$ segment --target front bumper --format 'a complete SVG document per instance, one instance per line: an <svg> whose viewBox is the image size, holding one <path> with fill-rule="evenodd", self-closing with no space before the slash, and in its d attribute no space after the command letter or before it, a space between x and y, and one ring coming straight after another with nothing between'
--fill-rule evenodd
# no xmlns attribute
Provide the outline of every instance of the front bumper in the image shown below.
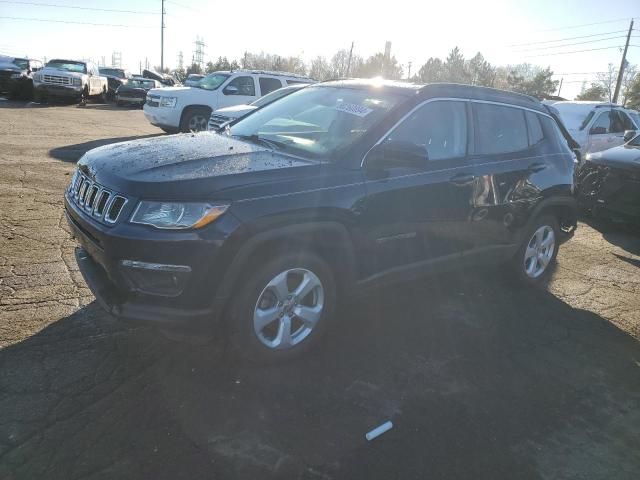
<svg viewBox="0 0 640 480"><path fill-rule="evenodd" d="M57 85L45 84L42 83L35 85L36 90L40 92L45 93L48 95L64 97L73 98L80 98L82 95L82 86Z"/></svg>
<svg viewBox="0 0 640 480"><path fill-rule="evenodd" d="M113 226L106 226L89 221L65 196L65 205L67 220L74 236L80 245L76 252L76 259L83 277L99 303L107 312L121 319L152 324L165 329L192 332L210 331L217 323L227 298L217 295L222 277L224 258L220 253L220 247L226 236L225 229L233 229L238 221L230 215L215 228L205 229L201 232L163 232L150 228L123 223ZM162 264L166 267L183 267L170 273L166 270L159 273L165 277L158 277L158 271L143 268L153 264ZM175 281L175 289L166 281L167 277ZM136 266L136 272L131 272L131 265Z"/></svg>
<svg viewBox="0 0 640 480"><path fill-rule="evenodd" d="M180 121L179 113L176 113L175 108L155 107L150 107L145 103L143 107L143 112L146 118L152 125L169 130L178 130Z"/></svg>
<svg viewBox="0 0 640 480"><path fill-rule="evenodd" d="M116 94L116 101L124 103L134 104L139 105L143 105L145 102L145 98L143 97L123 96Z"/></svg>

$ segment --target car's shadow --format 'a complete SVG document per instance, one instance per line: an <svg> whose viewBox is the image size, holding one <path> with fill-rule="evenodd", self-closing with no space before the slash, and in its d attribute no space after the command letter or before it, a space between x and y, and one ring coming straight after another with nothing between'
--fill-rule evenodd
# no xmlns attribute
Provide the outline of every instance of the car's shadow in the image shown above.
<svg viewBox="0 0 640 480"><path fill-rule="evenodd" d="M53 158L67 162L76 162L88 151L94 148L115 143L132 140L143 139L162 135L162 133L152 134L135 136L110 138L94 140L77 144L63 146L54 148L49 151L49 155Z"/></svg>
<svg viewBox="0 0 640 480"><path fill-rule="evenodd" d="M600 232L605 240L614 245L634 255L640 256L640 225L628 223L617 223L604 219L584 218L583 221L596 230Z"/></svg>
<svg viewBox="0 0 640 480"><path fill-rule="evenodd" d="M432 478L517 479L550 478L633 478L640 468L640 349L637 342L597 315L572 308L544 290L514 288L493 274L477 275L462 273L382 290L351 302L340 310L321 349L310 356L273 365L243 363L226 354L223 341L199 347L174 343L148 329L125 327L106 315L93 303L26 340L0 351L0 478L148 478L161 479L224 478L349 479ZM390 419L394 429L368 443L364 433Z"/></svg>

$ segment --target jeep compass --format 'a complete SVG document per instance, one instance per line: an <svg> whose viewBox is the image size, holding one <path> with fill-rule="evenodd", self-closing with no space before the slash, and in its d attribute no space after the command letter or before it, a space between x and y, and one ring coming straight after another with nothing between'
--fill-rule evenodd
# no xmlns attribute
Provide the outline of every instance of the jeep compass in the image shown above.
<svg viewBox="0 0 640 480"><path fill-rule="evenodd" d="M203 132L126 142L94 149L85 154L64 197L68 221L80 245L75 254L82 274L101 306L117 317L151 323L166 331L207 335L224 331L237 351L251 358L272 359L296 355L316 345L329 326L337 302L349 292L453 268L466 269L503 262L519 280L533 285L547 276L561 244L576 228L576 206L573 194L574 157L555 120L538 100L523 95L478 87L448 84L415 85L372 80L347 80L321 83L300 90L234 122L222 133Z"/></svg>

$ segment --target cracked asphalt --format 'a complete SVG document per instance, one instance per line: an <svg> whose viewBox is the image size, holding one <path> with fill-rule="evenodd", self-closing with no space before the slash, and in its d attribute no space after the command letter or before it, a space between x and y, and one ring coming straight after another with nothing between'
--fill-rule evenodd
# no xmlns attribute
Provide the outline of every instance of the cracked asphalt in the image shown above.
<svg viewBox="0 0 640 480"><path fill-rule="evenodd" d="M73 258L74 243L64 222L62 197L76 160L88 149L101 144L161 133L145 121L141 112L97 105L41 107L0 101L0 478L5 479L360 479L638 479L640 461L640 233L618 226L581 223L575 237L561 248L553 278L541 289L521 289L504 279L499 269L444 275L354 298L338 313L336 325L321 352L289 364L266 366L242 365L227 357L222 340L201 347L171 342L150 329L121 324L100 310L79 274ZM390 419L395 427L370 443L364 433Z"/></svg>

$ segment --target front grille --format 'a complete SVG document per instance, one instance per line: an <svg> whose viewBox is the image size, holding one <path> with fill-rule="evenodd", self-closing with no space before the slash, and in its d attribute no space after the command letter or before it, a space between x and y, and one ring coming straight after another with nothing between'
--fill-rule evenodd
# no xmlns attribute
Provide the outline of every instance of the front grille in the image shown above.
<svg viewBox="0 0 640 480"><path fill-rule="evenodd" d="M46 75L46 73L43 77L43 82L46 83L57 85L70 85L72 81L70 77L51 75Z"/></svg>
<svg viewBox="0 0 640 480"><path fill-rule="evenodd" d="M108 224L115 224L127 201L127 198L112 191L91 180L85 175L77 170L67 191L68 199L89 215Z"/></svg>
<svg viewBox="0 0 640 480"><path fill-rule="evenodd" d="M223 115L216 114L212 114L210 117L208 124L208 129L211 130L217 130L224 124L230 121L232 119L228 117Z"/></svg>
<svg viewBox="0 0 640 480"><path fill-rule="evenodd" d="M148 106L157 107L159 106L160 96L158 95L147 95L146 99L146 103Z"/></svg>

